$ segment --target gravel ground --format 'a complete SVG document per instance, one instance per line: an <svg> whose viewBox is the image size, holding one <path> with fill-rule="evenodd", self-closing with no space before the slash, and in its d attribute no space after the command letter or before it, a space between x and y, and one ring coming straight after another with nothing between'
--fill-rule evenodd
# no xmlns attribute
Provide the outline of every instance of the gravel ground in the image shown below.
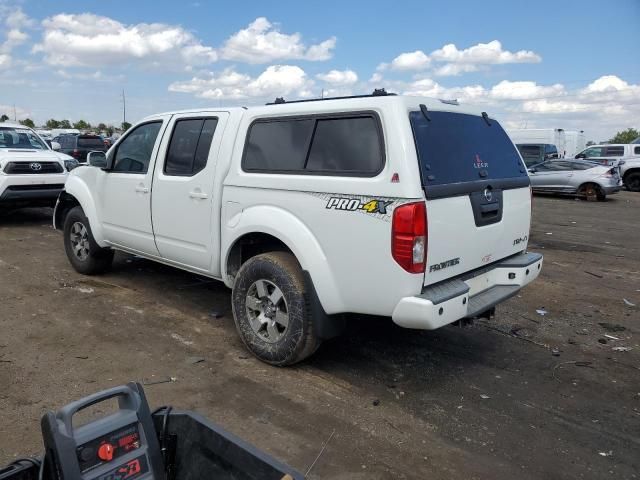
<svg viewBox="0 0 640 480"><path fill-rule="evenodd" d="M173 377L175 381L145 387L152 406L163 404L195 410L303 472L311 465L328 437L333 436L308 478L341 479L474 479L639 478L640 465L640 195L625 191L600 204L565 198L535 196L530 250L546 255L541 278L497 309L497 317L463 328L451 326L432 332L403 330L384 318L353 317L344 336L325 343L312 360L287 369L272 368L254 359L243 348L232 321L229 292L222 284L131 256L117 255L112 273L98 277L84 277L72 271L63 252L61 235L50 227L51 209L33 209L0 213L0 464L41 449L39 416L87 394L128 381L156 381Z"/></svg>

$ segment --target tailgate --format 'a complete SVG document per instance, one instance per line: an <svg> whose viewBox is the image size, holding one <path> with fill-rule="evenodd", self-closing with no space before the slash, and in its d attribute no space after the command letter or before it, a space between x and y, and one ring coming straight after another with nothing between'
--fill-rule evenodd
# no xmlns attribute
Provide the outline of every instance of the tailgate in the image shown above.
<svg viewBox="0 0 640 480"><path fill-rule="evenodd" d="M498 122L485 116L433 111L428 113L428 118L420 112L411 112L410 116L418 155L427 205L428 236L427 243L427 260L424 285L430 285L497 261L526 249L530 227L531 201L528 176L519 153Z"/></svg>

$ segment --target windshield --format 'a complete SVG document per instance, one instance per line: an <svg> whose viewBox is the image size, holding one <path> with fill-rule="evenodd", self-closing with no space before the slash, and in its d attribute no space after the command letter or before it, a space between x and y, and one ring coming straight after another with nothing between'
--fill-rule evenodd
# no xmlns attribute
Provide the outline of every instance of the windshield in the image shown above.
<svg viewBox="0 0 640 480"><path fill-rule="evenodd" d="M23 149L31 149L46 150L48 149L45 143L31 130L27 128L11 127L0 127L0 148Z"/></svg>
<svg viewBox="0 0 640 480"><path fill-rule="evenodd" d="M541 145L532 145L518 144L516 146L520 153L527 167L540 162L543 160L543 151Z"/></svg>
<svg viewBox="0 0 640 480"><path fill-rule="evenodd" d="M425 187L456 183L501 179L526 178L527 174L516 149L503 129L496 120L473 115L438 111L428 112L429 120L419 111L409 113L422 173L422 180Z"/></svg>

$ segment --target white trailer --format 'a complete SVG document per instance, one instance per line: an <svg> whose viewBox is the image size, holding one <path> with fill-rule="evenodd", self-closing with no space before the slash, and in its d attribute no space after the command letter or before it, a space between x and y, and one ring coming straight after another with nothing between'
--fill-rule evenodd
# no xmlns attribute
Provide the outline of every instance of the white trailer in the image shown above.
<svg viewBox="0 0 640 480"><path fill-rule="evenodd" d="M507 132L514 144L548 144L555 145L560 156L563 156L563 152L566 150L565 145L565 133L564 129L556 129L548 128L546 129L515 129L507 130Z"/></svg>
<svg viewBox="0 0 640 480"><path fill-rule="evenodd" d="M574 157L578 153L586 148L586 144L585 135L583 130L565 130L565 149L564 156L570 158Z"/></svg>

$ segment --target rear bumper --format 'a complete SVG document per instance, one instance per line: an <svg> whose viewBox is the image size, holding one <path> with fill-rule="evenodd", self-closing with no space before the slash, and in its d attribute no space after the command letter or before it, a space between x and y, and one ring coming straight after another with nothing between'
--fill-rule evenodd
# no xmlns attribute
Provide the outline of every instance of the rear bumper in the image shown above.
<svg viewBox="0 0 640 480"><path fill-rule="evenodd" d="M523 253L508 258L489 267L462 277L450 280L425 288L420 295L402 298L393 311L392 320L400 326L407 328L433 330L461 319L475 317L514 295L523 287L535 279L540 273L543 260L542 255L535 253Z"/></svg>
<svg viewBox="0 0 640 480"><path fill-rule="evenodd" d="M621 190L621 186L620 185L616 185L614 186L603 186L601 187L606 195L609 195L617 193Z"/></svg>

